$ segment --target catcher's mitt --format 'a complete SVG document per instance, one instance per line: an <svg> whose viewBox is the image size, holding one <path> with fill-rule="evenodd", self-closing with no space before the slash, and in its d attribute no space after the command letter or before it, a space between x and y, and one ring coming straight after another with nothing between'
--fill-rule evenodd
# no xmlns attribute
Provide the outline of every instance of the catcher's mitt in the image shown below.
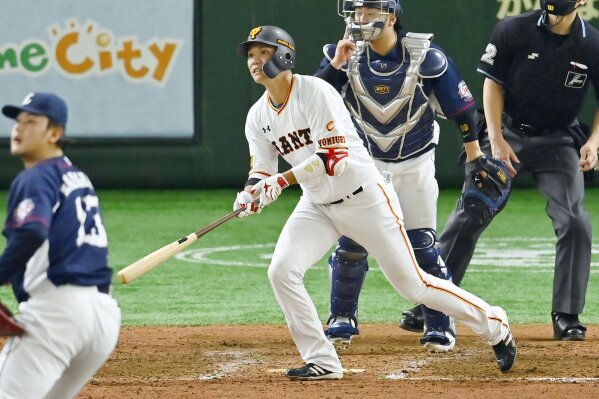
<svg viewBox="0 0 599 399"><path fill-rule="evenodd" d="M512 179L505 164L501 160L486 156L482 156L465 164L465 182L463 191L460 201L463 210L472 216L478 219L480 224L484 224L489 223L496 214L505 206L511 190Z"/></svg>
<svg viewBox="0 0 599 399"><path fill-rule="evenodd" d="M25 333L25 330L13 319L12 314L8 308L1 303L0 304L0 336L19 336Z"/></svg>

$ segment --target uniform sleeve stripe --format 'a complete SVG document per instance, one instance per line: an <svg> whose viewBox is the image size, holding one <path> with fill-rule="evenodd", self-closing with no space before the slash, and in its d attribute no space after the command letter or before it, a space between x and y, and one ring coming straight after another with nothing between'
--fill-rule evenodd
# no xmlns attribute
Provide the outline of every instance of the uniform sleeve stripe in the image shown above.
<svg viewBox="0 0 599 399"><path fill-rule="evenodd" d="M493 80L494 81L503 86L504 84L504 82L485 71L479 68L477 68L477 72L478 72Z"/></svg>

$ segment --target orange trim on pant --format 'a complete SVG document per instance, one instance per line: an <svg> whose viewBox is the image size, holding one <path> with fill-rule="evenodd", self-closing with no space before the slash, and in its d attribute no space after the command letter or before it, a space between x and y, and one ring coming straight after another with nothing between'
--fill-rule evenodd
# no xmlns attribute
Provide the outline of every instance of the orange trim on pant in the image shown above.
<svg viewBox="0 0 599 399"><path fill-rule="evenodd" d="M422 270L418 264L413 253L411 249L411 244L410 244L402 224L400 223L399 218L393 208L391 204L390 200L381 184L377 183L382 192L385 197L390 210L394 217L400 229L400 233L402 236L405 244L409 251L412 264L421 280L426 286L449 294L481 311L483 313L487 314L482 308L460 296L452 291L439 287L429 284L423 277L421 273ZM499 322L507 327L507 324L502 320L495 317L487 317L488 319L493 320Z"/></svg>

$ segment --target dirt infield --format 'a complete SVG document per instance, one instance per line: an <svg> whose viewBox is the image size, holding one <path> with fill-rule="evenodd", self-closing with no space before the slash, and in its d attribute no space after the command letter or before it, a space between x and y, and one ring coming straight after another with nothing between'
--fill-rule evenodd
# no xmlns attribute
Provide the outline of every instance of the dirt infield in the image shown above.
<svg viewBox="0 0 599 399"><path fill-rule="evenodd" d="M552 340L550 326L527 325L513 327L519 350L515 369L503 375L496 366L492 350L463 326L458 329L459 337L455 352L448 354L427 354L418 343L418 335L406 332L394 325L361 325L361 336L354 340L350 349L340 353L346 372L343 380L307 382L287 381L281 371L290 366L300 366L302 362L285 326L236 326L123 328L117 351L80 394L79 398L261 398L389 398L393 397L410 398L541 398L546 399L567 397L590 398L599 396L599 325L589 328L586 342L560 342Z"/></svg>

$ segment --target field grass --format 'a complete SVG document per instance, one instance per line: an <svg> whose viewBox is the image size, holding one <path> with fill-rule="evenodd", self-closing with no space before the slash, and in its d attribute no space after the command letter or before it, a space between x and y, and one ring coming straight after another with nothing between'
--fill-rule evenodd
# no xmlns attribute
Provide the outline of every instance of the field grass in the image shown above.
<svg viewBox="0 0 599 399"><path fill-rule="evenodd" d="M184 325L284 323L284 318L272 293L266 273L269 258L281 228L299 197L299 190L287 190L279 201L265 209L260 215L230 221L191 246L180 259L173 259L129 285L123 286L115 281L114 294L123 309L123 325ZM507 207L483 235L471 266L463 282L464 288L507 310L512 323L546 323L550 320L553 267L554 236L551 224L544 212L545 202L536 190L516 189ZM195 191L103 191L99 193L105 222L109 236L110 264L117 271L150 252L217 219L230 210L235 194L234 190L199 190ZM398 322L402 310L411 306L396 293L371 261L371 270L368 274L360 300L360 318L362 322ZM324 322L328 315L328 270L325 258L307 273L306 285ZM583 322L599 324L599 246L593 250L593 263ZM455 189L441 192L439 207L439 231L443 225L459 193ZM599 224L599 190L592 189L587 192L587 206L594 225ZM12 309L16 308L10 289L4 286L0 291L0 298ZM6 193L2 192L0 198L4 204ZM3 208L0 217L5 217Z"/></svg>

